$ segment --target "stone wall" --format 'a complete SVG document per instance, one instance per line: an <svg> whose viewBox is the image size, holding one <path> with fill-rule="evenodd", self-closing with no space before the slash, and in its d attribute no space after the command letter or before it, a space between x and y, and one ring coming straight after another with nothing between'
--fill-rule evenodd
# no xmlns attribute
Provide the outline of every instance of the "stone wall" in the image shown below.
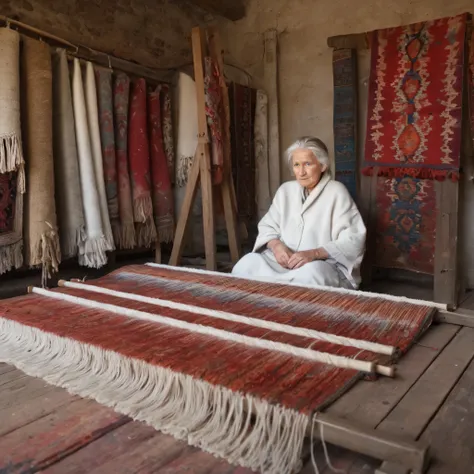
<svg viewBox="0 0 474 474"><path fill-rule="evenodd" d="M203 23L206 17L205 13L190 6L185 1L157 0L2 0L0 14L19 20L75 43L79 43L89 47L152 67L174 67L191 63L192 59L190 36L191 28Z"/></svg>

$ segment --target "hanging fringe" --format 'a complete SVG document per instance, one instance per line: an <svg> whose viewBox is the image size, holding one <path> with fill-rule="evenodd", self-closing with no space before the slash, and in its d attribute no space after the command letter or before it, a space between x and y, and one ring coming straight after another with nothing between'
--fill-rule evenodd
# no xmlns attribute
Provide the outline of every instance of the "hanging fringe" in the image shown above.
<svg viewBox="0 0 474 474"><path fill-rule="evenodd" d="M448 179L450 179L454 182L458 182L460 178L460 171L446 170L438 170L430 168L406 168L384 167L379 167L377 176L389 178L398 178L409 177L419 179L425 179L441 181ZM370 166L362 169L362 174L366 176L374 176L374 166Z"/></svg>
<svg viewBox="0 0 474 474"><path fill-rule="evenodd" d="M13 244L8 245L0 246L0 274L3 274L13 269L17 269L23 266L23 242L24 241L20 240Z"/></svg>
<svg viewBox="0 0 474 474"><path fill-rule="evenodd" d="M0 317L0 361L12 364L29 375L42 378L48 383L65 388L72 394L94 399L100 403L132 418L146 423L163 432L234 464L267 474L285 474L299 471L302 466L301 458L304 437L310 421L309 416L219 386L215 386L201 380L110 351L62 337Z"/></svg>
<svg viewBox="0 0 474 474"><path fill-rule="evenodd" d="M42 287L47 287L47 280L51 278L52 274L58 271L59 265L61 258L60 243L58 234L52 226L47 221L46 223L52 230L43 233L33 247L33 253L30 257L30 267L35 268L42 267L42 276L41 281Z"/></svg>
<svg viewBox="0 0 474 474"><path fill-rule="evenodd" d="M96 238L88 239L85 242L83 253L79 254L79 265L91 268L100 268L107 264L108 259L107 258L106 252L109 247L105 238L105 236L101 236Z"/></svg>
<svg viewBox="0 0 474 474"><path fill-rule="evenodd" d="M24 194L26 190L24 165L25 165L22 149L21 138L15 135L0 137L0 174L16 171L18 171L18 192Z"/></svg>
<svg viewBox="0 0 474 474"><path fill-rule="evenodd" d="M181 156L178 162L176 172L176 185L179 187L185 187L188 181L188 177L193 163L194 157L192 156Z"/></svg>
<svg viewBox="0 0 474 474"><path fill-rule="evenodd" d="M133 210L135 222L141 223L145 223L153 214L153 206L152 202L151 195L143 196L138 198L134 200L133 205Z"/></svg>
<svg viewBox="0 0 474 474"><path fill-rule="evenodd" d="M128 223L122 223L120 227L120 240L119 238L120 243L119 248L124 249L133 249L136 245L136 239L135 226L133 222Z"/></svg>
<svg viewBox="0 0 474 474"><path fill-rule="evenodd" d="M111 223L112 234L116 249L117 248L121 248L121 229L120 220L118 219L113 219L112 218Z"/></svg>
<svg viewBox="0 0 474 474"><path fill-rule="evenodd" d="M167 243L171 242L174 238L174 223L172 218L168 218L165 220L155 217L155 225L157 232L157 240L161 243Z"/></svg>
<svg viewBox="0 0 474 474"><path fill-rule="evenodd" d="M157 239L157 233L153 218L149 217L144 223L136 223L136 229L137 247L143 247L147 248L151 246Z"/></svg>
<svg viewBox="0 0 474 474"><path fill-rule="evenodd" d="M61 252L62 252L63 258L70 258L75 257L83 252L84 247L87 236L86 231L84 226L82 226L70 233L67 239L63 240Z"/></svg>

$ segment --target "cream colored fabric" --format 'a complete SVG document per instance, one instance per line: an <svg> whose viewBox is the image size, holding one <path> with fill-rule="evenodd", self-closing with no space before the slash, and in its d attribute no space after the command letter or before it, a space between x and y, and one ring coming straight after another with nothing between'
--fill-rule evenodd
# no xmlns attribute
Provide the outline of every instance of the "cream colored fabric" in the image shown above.
<svg viewBox="0 0 474 474"><path fill-rule="evenodd" d="M331 179L329 175L325 174L310 195L304 201L302 188L297 181L289 181L280 186L267 213L260 222L258 228L259 232L253 250L258 256L244 256L233 269L234 274L250 278L254 276L267 277L271 275L275 280L327 286L346 286L345 279L353 287L360 285L360 267L365 249L366 229L358 209L344 185ZM323 262L318 261L307 264L296 270L288 270L278 264L272 252L265 245L272 239L279 239L293 251L302 251L324 247L331 257Z"/></svg>
<svg viewBox="0 0 474 474"><path fill-rule="evenodd" d="M20 37L19 33L8 28L0 28L0 173L10 172L19 169L20 172L19 189L22 194L25 189L24 162L21 134L20 109Z"/></svg>
<svg viewBox="0 0 474 474"><path fill-rule="evenodd" d="M61 246L62 259L72 258L83 252L86 235L85 230L85 223L80 180L77 147L75 134L74 121L70 76L65 50L60 49L53 57L53 130L54 152L54 166L56 197L56 203L58 214L58 223Z"/></svg>
<svg viewBox="0 0 474 474"><path fill-rule="evenodd" d="M86 62L84 80L87 117L94 169L98 195L99 199L102 227L106 242L106 250L115 250L114 242L110 220L107 203L103 166L103 162L99 122L99 116L97 98L97 91L93 66L91 62Z"/></svg>
<svg viewBox="0 0 474 474"><path fill-rule="evenodd" d="M86 238L84 250L79 256L79 263L85 266L95 268L99 268L107 263L107 258L106 251L108 247L104 233L102 223L100 200L95 175L94 161L91 148L91 142L89 134L86 105L82 78L81 67L79 60L74 58L73 81L73 98L76 138L78 150L80 178L86 227Z"/></svg>
<svg viewBox="0 0 474 474"><path fill-rule="evenodd" d="M23 123L23 131L25 146L27 184L25 216L25 249L26 263L31 267L41 266L43 270L43 285L52 271L57 271L61 256L56 214L54 176L52 122L52 73L51 54L49 46L45 43L28 38L23 38L22 59Z"/></svg>

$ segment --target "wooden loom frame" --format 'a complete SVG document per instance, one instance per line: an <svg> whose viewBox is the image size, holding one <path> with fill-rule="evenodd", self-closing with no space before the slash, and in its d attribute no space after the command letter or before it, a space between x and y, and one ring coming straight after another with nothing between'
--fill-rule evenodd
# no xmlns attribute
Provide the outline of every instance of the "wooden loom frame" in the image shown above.
<svg viewBox="0 0 474 474"><path fill-rule="evenodd" d="M435 183L436 197L438 211L436 221L436 232L434 274L434 301L446 304L449 310L454 310L458 307L460 298L464 288L460 280L460 268L459 237L460 183L447 180ZM377 168L370 178L359 173L359 203L368 231L367 241L368 247L375 245L374 238L374 233L376 202L375 190L377 179ZM354 51L370 49L367 34L356 34L335 36L327 38L327 45L334 49L349 49ZM472 154L471 145L466 128L469 123L466 94L467 90L466 84L467 78L466 73L464 77L463 92L462 141L460 158L461 166L465 159ZM366 256L363 267L363 279L370 284L372 280L373 258ZM466 42L470 37L470 32L473 26L469 18L466 30ZM360 166L359 157L356 156L358 167Z"/></svg>
<svg viewBox="0 0 474 474"><path fill-rule="evenodd" d="M196 26L192 31L192 40L195 82L197 94L198 122L198 143L189 177L185 195L176 229L176 233L170 258L169 265L178 266L181 258L185 242L186 229L197 190L198 180L201 184L204 240L206 259L206 269L211 270L217 269L216 255L215 222L213 196L213 186L211 180L211 165L210 144L205 105L204 72L204 57L210 54L219 70L221 80L220 84L222 92L224 109L223 145L224 151L223 176L222 183L214 187L222 197L224 213L232 263L236 264L240 257L240 245L237 228L237 209L235 193L231 172L230 123L230 113L228 92L224 77L224 66L219 36L215 28L202 29Z"/></svg>

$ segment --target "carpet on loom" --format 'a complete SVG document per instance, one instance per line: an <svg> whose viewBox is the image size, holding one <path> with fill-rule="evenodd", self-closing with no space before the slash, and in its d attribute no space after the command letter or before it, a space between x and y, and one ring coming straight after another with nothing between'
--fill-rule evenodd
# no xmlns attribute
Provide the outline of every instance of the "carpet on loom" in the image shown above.
<svg viewBox="0 0 474 474"><path fill-rule="evenodd" d="M157 238L158 242L168 242L172 241L174 234L174 198L172 189L166 152L165 152L161 112L160 99L162 91L162 86L158 85L148 92L148 124L150 151L151 173L153 208L154 220L157 232Z"/></svg>
<svg viewBox="0 0 474 474"><path fill-rule="evenodd" d="M229 89L231 128L231 142L232 172L238 208L238 215L239 221L244 222L248 228L255 224L257 213L255 148L254 139L254 125L256 109L256 90L240 84L232 83Z"/></svg>
<svg viewBox="0 0 474 474"><path fill-rule="evenodd" d="M114 128L113 105L112 82L112 70L98 66L94 68L97 89L100 135L102 152L103 170L107 200L107 207L114 241L116 244L120 242L120 225L119 206L117 188L117 173L115 143Z"/></svg>
<svg viewBox="0 0 474 474"><path fill-rule="evenodd" d="M432 180L418 179L410 177L398 178L390 178L378 177L376 195L376 242L375 265L385 268L396 268L434 275L437 210L435 182Z"/></svg>
<svg viewBox="0 0 474 474"><path fill-rule="evenodd" d="M371 36L371 66L364 170L364 174L371 175L377 166L379 175L394 178L408 176L424 179L459 179L460 165L463 71L465 62L465 38L467 14L376 31Z"/></svg>
<svg viewBox="0 0 474 474"><path fill-rule="evenodd" d="M91 268L99 268L107 264L107 256L106 252L110 247L105 236L101 211L101 206L96 177L96 171L89 129L88 116L81 64L79 59L75 58L73 64L73 78L72 82L74 117L79 163L79 170L86 227L86 238L83 251L79 253L79 264Z"/></svg>
<svg viewBox="0 0 474 474"><path fill-rule="evenodd" d="M169 85L163 83L161 86L160 98L161 104L161 115L163 139L167 161L169 174L172 184L174 184L175 178L175 155L174 142L173 119L171 97Z"/></svg>
<svg viewBox="0 0 474 474"><path fill-rule="evenodd" d="M98 98L93 64L87 60L85 67L84 83L88 126L94 167L95 180L98 192L102 227L107 246L106 250L111 251L115 250L114 240L109 216L105 184L102 152L101 137L99 123Z"/></svg>
<svg viewBox="0 0 474 474"><path fill-rule="evenodd" d="M345 185L355 201L357 197L357 119L358 110L357 103L358 97L357 90L358 86L357 71L357 54L355 49L334 49L333 55L334 113L333 119L335 166L335 179Z"/></svg>
<svg viewBox="0 0 474 474"><path fill-rule="evenodd" d="M52 272L57 272L61 259L61 255L56 213L54 175L53 145L52 78L52 61L50 48L46 43L29 38L23 37L21 70L22 74L22 132L25 145L25 156L27 180L25 214L25 256L26 264L32 268L40 267L42 271L42 284L46 286L47 278L51 277Z"/></svg>
<svg viewBox="0 0 474 474"><path fill-rule="evenodd" d="M121 232L118 243L118 247L122 249L131 249L135 247L136 243L136 237L133 213L132 195L128 162L128 121L130 80L126 74L122 73L115 74L113 95L114 101L114 111L115 137L117 172L118 196Z"/></svg>
<svg viewBox="0 0 474 474"><path fill-rule="evenodd" d="M156 241L156 229L153 217L153 208L151 184L150 153L147 123L147 104L145 79L137 79L132 83L130 98L128 139L128 158L132 191L134 220L136 224L137 247L150 247L152 243Z"/></svg>
<svg viewBox="0 0 474 474"><path fill-rule="evenodd" d="M24 163L20 114L20 34L9 28L0 28L0 64L1 62L0 74L0 173L19 171L20 194L24 192Z"/></svg>
<svg viewBox="0 0 474 474"><path fill-rule="evenodd" d="M65 49L58 49L53 56L53 143L55 190L55 195L62 260L76 257L84 251L84 245L86 237L85 224L80 178L77 146L75 132L73 104L72 99L70 75Z"/></svg>
<svg viewBox="0 0 474 474"><path fill-rule="evenodd" d="M314 413L329 404L360 379L363 374L355 370L313 361L294 354L303 347L363 361L387 362L387 357L369 351L242 323L173 307L177 303L191 303L197 308L221 310L242 316L395 346L402 355L430 324L434 309L424 305L354 294L251 281L211 272L177 270L163 266L136 265L121 268L100 279L87 282L85 288L59 288L43 296L35 293L0 302L0 360L81 396L94 398L99 402L233 463L265 473L281 474L298 471L301 467L303 442ZM174 303L171 307L131 299L137 295L164 299ZM126 292L126 296L98 294L87 290L92 287ZM286 353L275 349L276 342L290 345L294 350ZM146 312L147 319L141 319L131 310ZM98 303L115 305L121 308L95 307ZM228 339L215 335L216 330L225 331ZM70 301L59 300L50 296L73 297ZM250 338L247 342L234 340L243 336Z"/></svg>

